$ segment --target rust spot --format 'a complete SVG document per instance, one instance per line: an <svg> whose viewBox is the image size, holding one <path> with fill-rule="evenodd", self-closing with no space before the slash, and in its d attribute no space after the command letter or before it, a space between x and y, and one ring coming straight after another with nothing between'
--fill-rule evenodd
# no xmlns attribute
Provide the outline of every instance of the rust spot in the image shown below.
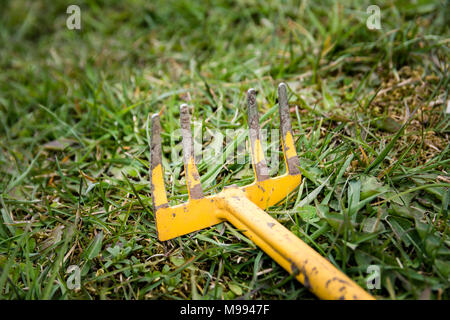
<svg viewBox="0 0 450 320"><path fill-rule="evenodd" d="M267 223L267 224L270 228L274 228L272 227L275 226L275 223Z"/></svg>
<svg viewBox="0 0 450 320"><path fill-rule="evenodd" d="M303 266L300 270L294 262L291 262L291 271L294 276L297 277L300 273L303 274L304 279L303 283L306 288L310 290L311 290L311 283L306 271L304 267ZM289 259L288 261L290 261Z"/></svg>
<svg viewBox="0 0 450 320"><path fill-rule="evenodd" d="M300 164L298 157L292 157L288 159L287 158L287 163L289 170L289 174L292 175L296 175L300 174L300 168L299 170Z"/></svg>
<svg viewBox="0 0 450 320"><path fill-rule="evenodd" d="M171 214L173 215L171 216L176 217L176 214L174 213Z"/></svg>
<svg viewBox="0 0 450 320"><path fill-rule="evenodd" d="M248 104L253 106L256 102L256 91L254 89L250 89L248 92L247 96L248 102Z"/></svg>
<svg viewBox="0 0 450 320"><path fill-rule="evenodd" d="M339 297L339 300L345 300L345 296L343 295Z"/></svg>
<svg viewBox="0 0 450 320"><path fill-rule="evenodd" d="M190 197L193 199L198 199L203 198L203 192L200 184L198 184L193 187L190 187ZM199 176L197 173L196 178L196 180L199 180Z"/></svg>
<svg viewBox="0 0 450 320"><path fill-rule="evenodd" d="M300 274L300 270L299 269L295 264L294 262L291 262L291 272L295 277L299 275Z"/></svg>
<svg viewBox="0 0 450 320"><path fill-rule="evenodd" d="M345 290L347 289L345 288L347 287L343 286L338 290L341 292Z"/></svg>
<svg viewBox="0 0 450 320"><path fill-rule="evenodd" d="M308 276L304 267L302 268L302 272L304 276L304 286L308 289L310 290L311 288L311 284Z"/></svg>
<svg viewBox="0 0 450 320"><path fill-rule="evenodd" d="M266 180L270 178L268 168L265 159L262 159L261 161L255 164L254 164L256 175L258 181L262 181Z"/></svg>
<svg viewBox="0 0 450 320"><path fill-rule="evenodd" d="M347 281L340 279L337 277L333 277L333 278L328 280L325 285L326 288L328 288L329 284L333 281L337 281L343 284L349 285L349 283Z"/></svg>

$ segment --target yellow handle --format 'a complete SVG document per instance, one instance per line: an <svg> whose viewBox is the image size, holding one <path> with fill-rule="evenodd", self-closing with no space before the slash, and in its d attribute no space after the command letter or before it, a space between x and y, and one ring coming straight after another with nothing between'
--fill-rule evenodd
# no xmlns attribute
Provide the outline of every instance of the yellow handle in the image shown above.
<svg viewBox="0 0 450 320"><path fill-rule="evenodd" d="M304 242L247 198L242 190L234 188L223 191L220 201L223 210L221 218L230 222L291 274L317 296L322 299L373 300L374 298Z"/></svg>

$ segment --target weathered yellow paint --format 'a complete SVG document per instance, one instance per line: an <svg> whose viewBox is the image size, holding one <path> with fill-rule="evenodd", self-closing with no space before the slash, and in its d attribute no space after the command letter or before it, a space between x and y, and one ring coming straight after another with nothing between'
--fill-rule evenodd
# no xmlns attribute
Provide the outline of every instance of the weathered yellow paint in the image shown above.
<svg viewBox="0 0 450 320"><path fill-rule="evenodd" d="M159 240L164 241L208 227L224 221L219 218L220 214L220 210L216 204L216 195L199 199L190 199L189 202L175 206L164 208L160 208L156 213L156 222Z"/></svg>
<svg viewBox="0 0 450 320"><path fill-rule="evenodd" d="M264 154L263 149L261 143L259 139L256 139L255 143L254 144L254 148L252 148L252 152L254 157L254 164L260 163L260 162L264 160Z"/></svg>
<svg viewBox="0 0 450 320"><path fill-rule="evenodd" d="M216 199L220 194L215 195L199 199L191 199L189 202L167 208L160 208L156 213L156 219L159 239L164 241L222 222L216 215L220 213L216 203ZM300 184L301 179L301 175L285 175L262 181L253 183L247 186L241 188L249 199L262 209L275 205L282 200Z"/></svg>
<svg viewBox="0 0 450 320"><path fill-rule="evenodd" d="M166 208L160 208L156 213L156 219L159 240L168 240L183 235L214 225L223 221L218 217L222 210L217 207L216 199L220 194L215 195L199 199L191 199L186 203ZM288 194L294 190L301 180L301 175L294 175L285 175L259 182L255 182L247 186L241 188L249 199L262 209L272 206L285 199Z"/></svg>
<svg viewBox="0 0 450 320"><path fill-rule="evenodd" d="M218 206L224 210L219 211L221 218L230 222L264 251L268 254L289 272L295 274L297 279L321 299L370 300L375 299L304 242L293 234L276 220L262 210L246 197L244 192L236 188L223 191L217 199Z"/></svg>
<svg viewBox="0 0 450 320"><path fill-rule="evenodd" d="M324 258L269 215L262 210L279 202L301 182L301 176L284 175L279 177L260 182L256 182L248 186L227 188L218 194L200 199L192 199L188 202L177 206L159 209L156 214L158 236L160 240L168 240L178 236L202 229L227 220L232 224L289 272L296 274L296 278L321 299L374 299L371 295L366 292Z"/></svg>
<svg viewBox="0 0 450 320"><path fill-rule="evenodd" d="M190 188L194 188L196 185L200 184L200 180L198 174L197 168L194 162L193 156L192 158L191 156L188 163L188 167L186 171L186 172L188 179L189 186Z"/></svg>
<svg viewBox="0 0 450 320"><path fill-rule="evenodd" d="M272 178L262 181L256 181L251 184L241 188L241 189L245 191L247 198L250 200L262 209L264 209L274 205L284 199L300 184L301 180L301 175L293 175L285 174L285 175Z"/></svg>
<svg viewBox="0 0 450 320"><path fill-rule="evenodd" d="M151 180L154 187L153 194L155 206L158 207L168 202L167 199L164 186L163 173L161 164L158 164L152 171L152 178Z"/></svg>
<svg viewBox="0 0 450 320"><path fill-rule="evenodd" d="M286 158L289 159L293 157L297 157L297 155L293 138L290 131L289 130L286 134L285 138L284 140L286 145L284 146L283 147L285 151Z"/></svg>

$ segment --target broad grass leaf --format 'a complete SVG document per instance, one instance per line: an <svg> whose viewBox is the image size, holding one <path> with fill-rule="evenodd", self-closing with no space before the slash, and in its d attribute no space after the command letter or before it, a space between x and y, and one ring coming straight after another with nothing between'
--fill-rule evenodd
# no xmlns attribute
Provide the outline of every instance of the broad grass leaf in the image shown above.
<svg viewBox="0 0 450 320"><path fill-rule="evenodd" d="M182 265L186 262L185 261L183 257L175 256L171 256L170 259L171 263L172 263L177 267L181 266Z"/></svg>
<svg viewBox="0 0 450 320"><path fill-rule="evenodd" d="M380 119L375 122L376 127L383 131L389 132L392 133L396 132L401 129L401 124L400 124L390 117L385 117L387 118Z"/></svg>
<svg viewBox="0 0 450 320"><path fill-rule="evenodd" d="M438 259L436 259L434 263L436 268L448 279L450 276L450 262Z"/></svg>
<svg viewBox="0 0 450 320"><path fill-rule="evenodd" d="M87 259L91 260L98 256L101 250L102 246L103 237L104 237L103 231L100 231L94 238L90 244L87 250L86 255Z"/></svg>
<svg viewBox="0 0 450 320"><path fill-rule="evenodd" d="M231 291L238 296L241 296L243 292L241 287L239 285L232 283L231 283L228 285Z"/></svg>
<svg viewBox="0 0 450 320"><path fill-rule="evenodd" d="M361 200L363 200L378 193L388 192L389 188L390 187L385 186L380 182L378 181L376 177L372 176L362 175L360 179L361 183L361 192L360 196Z"/></svg>
<svg viewBox="0 0 450 320"><path fill-rule="evenodd" d="M297 211L302 220L306 222L311 222L315 220L316 220L317 216L316 208L314 206L310 205L306 205L306 206L297 208L298 211Z"/></svg>

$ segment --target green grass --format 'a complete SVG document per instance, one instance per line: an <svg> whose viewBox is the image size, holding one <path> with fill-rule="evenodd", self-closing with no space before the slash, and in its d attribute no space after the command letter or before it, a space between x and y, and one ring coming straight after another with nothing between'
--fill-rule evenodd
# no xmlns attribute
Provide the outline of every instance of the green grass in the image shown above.
<svg viewBox="0 0 450 320"><path fill-rule="evenodd" d="M450 194L449 115L445 113L449 84L448 62L449 50L448 4L444 1L353 1L336 4L331 1L208 1L203 4L186 1L47 1L13 1L0 3L0 294L3 299L224 299L312 299L316 298L265 254L226 223L163 243L157 240L149 188L147 120L149 114L163 110L161 118L166 185L172 205L187 199L179 147L168 134L178 128L179 105L185 102L194 107L194 118L203 122L203 131L246 128L245 92L251 87L257 88L263 129L278 129L276 85L283 80L290 87L291 116L304 179L299 189L288 199L268 212L365 288L368 265L375 264L381 267L381 288L369 291L380 299L449 299L450 251L448 212ZM246 164L199 163L204 193L213 194L229 184L251 182L252 172L246 157ZM68 30L65 25L67 5L78 4L81 8L82 31ZM371 4L380 5L382 30L366 29L367 7ZM67 286L70 265L81 267L81 289L71 291Z"/></svg>

